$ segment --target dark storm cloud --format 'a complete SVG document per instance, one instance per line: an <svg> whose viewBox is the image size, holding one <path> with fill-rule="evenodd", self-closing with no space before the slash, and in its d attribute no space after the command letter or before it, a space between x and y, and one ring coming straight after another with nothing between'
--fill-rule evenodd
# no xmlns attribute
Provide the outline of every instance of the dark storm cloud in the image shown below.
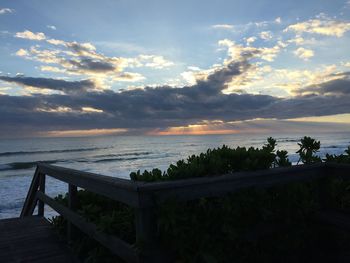
<svg viewBox="0 0 350 263"><path fill-rule="evenodd" d="M53 90L62 91L66 93L78 93L89 90L94 88L94 84L91 80L71 81L67 81L58 79L46 78L37 78L20 76L12 77L4 76L0 76L0 80L11 83L15 83L21 85L29 87L33 87L43 89L48 89Z"/></svg>
<svg viewBox="0 0 350 263"><path fill-rule="evenodd" d="M125 128L143 131L149 129L188 125L205 120L217 120L230 121L245 120L257 118L276 118L280 119L313 116L318 116L350 112L350 95L318 95L300 96L288 99L283 99L266 95L242 94L227 94L221 93L232 78L239 77L249 69L250 65L245 58L237 62L233 61L221 69L215 71L204 80L199 81L194 85L177 88L162 86L154 88L148 87L142 89L128 90L117 92L110 91L70 93L66 95L52 94L54 95L14 96L0 95L0 122L3 128L0 133L6 136L9 130L23 127L32 131L36 129L44 130L60 130L110 128ZM89 81L71 82L59 80L56 82L50 79L15 77L1 77L2 80L19 84L60 90L64 90L59 84L64 84L66 90L71 90L82 84L84 90L94 85ZM104 112L83 112L83 106L97 109ZM30 79L30 84L24 79ZM327 82L323 85L327 87ZM69 109L68 111L59 109Z"/></svg>
<svg viewBox="0 0 350 263"><path fill-rule="evenodd" d="M74 70L79 71L101 72L104 72L113 71L116 69L114 65L113 64L106 61L101 61L90 59L82 59L79 61L70 60L68 61L74 68Z"/></svg>
<svg viewBox="0 0 350 263"><path fill-rule="evenodd" d="M75 54L79 56L79 59L71 60L67 60L65 61L73 66L73 68L68 70L72 71L84 73L86 72L105 73L117 70L116 64L112 62L112 59L104 56L104 55L96 53L95 48L92 44L86 43L70 42L65 45L70 48Z"/></svg>
<svg viewBox="0 0 350 263"><path fill-rule="evenodd" d="M67 47L71 48L72 50L78 54L83 55L85 51L86 52L93 52L94 54L95 47L90 44L87 44L75 42L68 42L66 43Z"/></svg>
<svg viewBox="0 0 350 263"><path fill-rule="evenodd" d="M283 119L305 117L330 115L337 114L350 113L350 95L309 95L305 96L301 96L285 99L280 100L275 103L264 109L259 113L261 117L270 118L274 118Z"/></svg>
<svg viewBox="0 0 350 263"><path fill-rule="evenodd" d="M314 85L311 85L302 89L301 88L301 92L312 92L320 94L332 93L335 94L345 94L350 95L350 79L348 78L340 78L342 79L337 79ZM343 75L345 74L349 74L348 71L347 73L343 73Z"/></svg>

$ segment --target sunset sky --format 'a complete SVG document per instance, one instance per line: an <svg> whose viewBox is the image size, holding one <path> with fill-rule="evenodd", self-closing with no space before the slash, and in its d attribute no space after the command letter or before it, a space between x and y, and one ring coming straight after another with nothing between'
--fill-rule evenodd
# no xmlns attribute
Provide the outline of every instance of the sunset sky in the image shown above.
<svg viewBox="0 0 350 263"><path fill-rule="evenodd" d="M350 1L251 1L133 1L129 0L113 1L8 1L0 0L0 137L35 136L83 136L114 133L163 135L176 134L214 134L274 132L307 132L350 131Z"/></svg>

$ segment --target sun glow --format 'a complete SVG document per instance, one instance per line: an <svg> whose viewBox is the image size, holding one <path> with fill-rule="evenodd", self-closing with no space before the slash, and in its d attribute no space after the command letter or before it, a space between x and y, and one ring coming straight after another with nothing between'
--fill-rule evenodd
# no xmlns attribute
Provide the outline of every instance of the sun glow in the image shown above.
<svg viewBox="0 0 350 263"><path fill-rule="evenodd" d="M174 127L170 127L165 130L155 130L149 133L151 135L204 135L223 134L234 134L239 133L239 130L231 129L226 129L220 125L222 124L193 124L191 125Z"/></svg>
<svg viewBox="0 0 350 263"><path fill-rule="evenodd" d="M90 129L88 130L72 130L52 131L44 132L40 134L43 137L78 137L93 136L106 135L119 134L124 133L128 131L127 129Z"/></svg>
<svg viewBox="0 0 350 263"><path fill-rule="evenodd" d="M316 122L333 123L345 123L350 124L350 114L348 113L346 114L341 114L324 116L306 117L301 118L287 119L290 121L312 122Z"/></svg>

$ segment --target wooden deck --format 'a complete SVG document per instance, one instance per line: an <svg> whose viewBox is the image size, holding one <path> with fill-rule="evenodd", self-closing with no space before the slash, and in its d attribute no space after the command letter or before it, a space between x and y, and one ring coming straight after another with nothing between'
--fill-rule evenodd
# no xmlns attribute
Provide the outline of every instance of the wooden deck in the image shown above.
<svg viewBox="0 0 350 263"><path fill-rule="evenodd" d="M32 215L31 217L6 219L0 220L0 260L2 263L11 262L52 262L56 263L65 262L65 263L72 262L78 262L70 251L66 246L66 244L62 243L46 219Z"/></svg>

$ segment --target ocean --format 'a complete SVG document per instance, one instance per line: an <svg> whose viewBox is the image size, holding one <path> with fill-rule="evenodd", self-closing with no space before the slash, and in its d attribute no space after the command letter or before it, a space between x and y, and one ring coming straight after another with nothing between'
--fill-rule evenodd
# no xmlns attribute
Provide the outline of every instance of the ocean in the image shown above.
<svg viewBox="0 0 350 263"><path fill-rule="evenodd" d="M205 151L209 148L217 148L224 144L232 147L241 146L261 147L266 141L267 135L260 135L235 134L229 135L174 136L112 136L69 138L36 138L14 139L0 139L0 218L18 217L34 173L36 162L41 161L51 164L100 174L129 179L129 175L131 171L159 168L163 170L180 159L185 159L190 155ZM319 155L324 157L325 153L336 154L342 153L350 144L350 132L346 133L318 134L306 134L321 141L321 149ZM295 152L299 149L297 143L303 135L299 134L289 135L270 135L278 141L277 149L284 149L288 151L290 159L294 164L299 160ZM67 184L58 181L49 177L46 183L46 191L51 196L65 193L67 189Z"/></svg>

